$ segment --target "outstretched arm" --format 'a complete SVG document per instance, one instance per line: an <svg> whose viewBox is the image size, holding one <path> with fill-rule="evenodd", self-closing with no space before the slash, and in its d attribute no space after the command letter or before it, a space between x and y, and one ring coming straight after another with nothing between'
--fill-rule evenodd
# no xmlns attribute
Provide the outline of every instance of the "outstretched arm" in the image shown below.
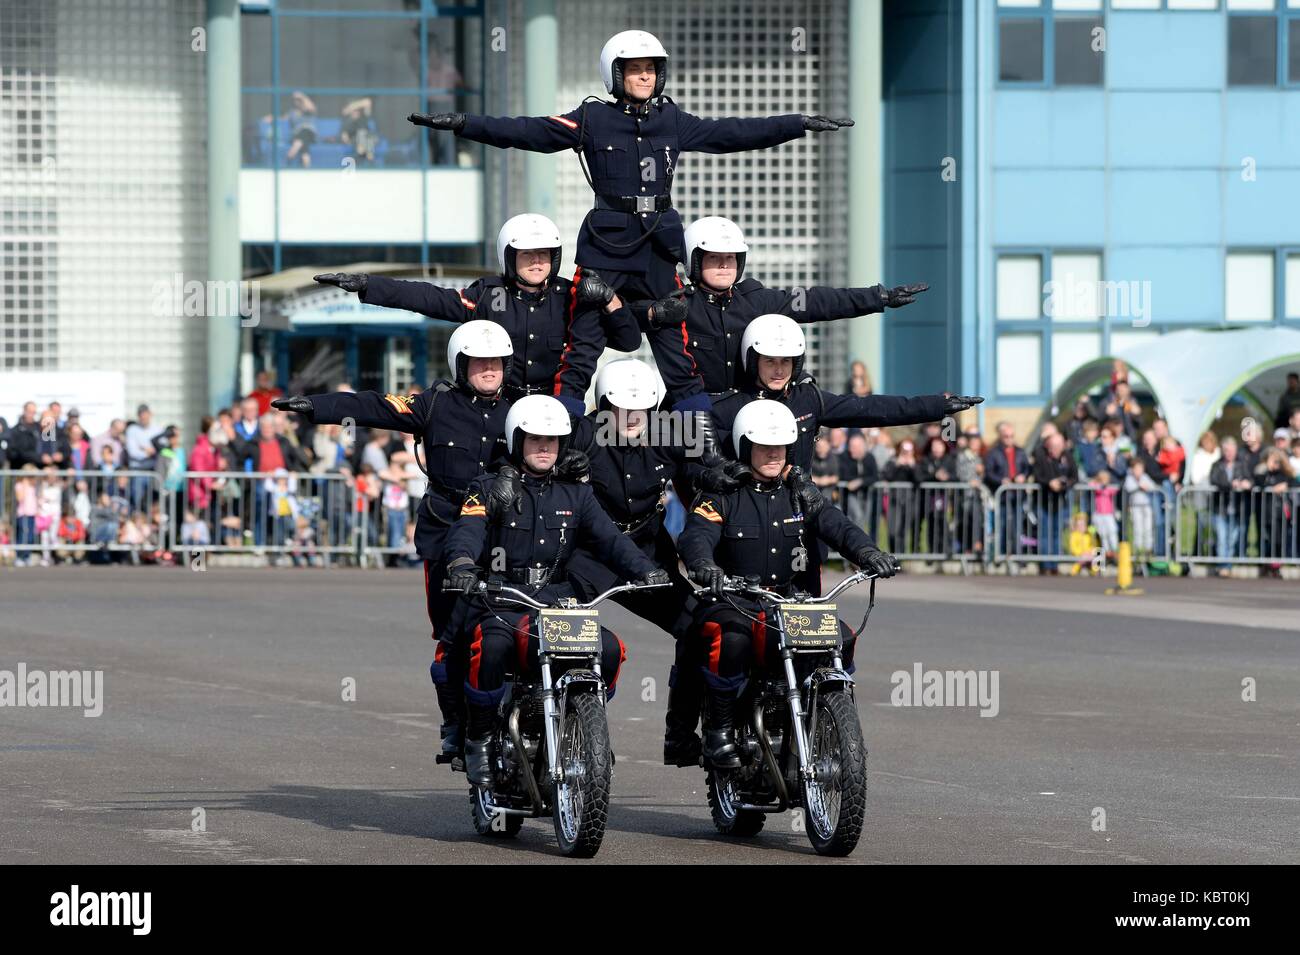
<svg viewBox="0 0 1300 955"><path fill-rule="evenodd" d="M417 125L453 131L460 137L502 148L516 148L546 153L579 146L582 106L567 114L542 117L494 117L471 114L412 114L408 119Z"/></svg>
<svg viewBox="0 0 1300 955"><path fill-rule="evenodd" d="M870 287L854 288L811 287L806 289L758 289L748 294L748 298L759 306L761 312L783 314L801 323L808 323L847 318L882 312L887 308L896 308L913 303L916 295L930 288L925 283L888 288L879 284Z"/></svg>

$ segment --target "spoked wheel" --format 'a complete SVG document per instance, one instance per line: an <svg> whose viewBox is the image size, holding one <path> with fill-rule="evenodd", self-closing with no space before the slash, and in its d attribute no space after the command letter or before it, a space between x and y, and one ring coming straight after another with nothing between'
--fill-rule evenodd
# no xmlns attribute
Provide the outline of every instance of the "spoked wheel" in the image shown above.
<svg viewBox="0 0 1300 955"><path fill-rule="evenodd" d="M563 736L559 745L558 764L562 770L562 778L555 786L553 812L556 835L561 852L567 856L590 858L599 850L606 828L612 770L606 713L599 699L594 694L580 693L569 697L566 707Z"/></svg>
<svg viewBox="0 0 1300 955"><path fill-rule="evenodd" d="M715 828L724 835L746 837L755 835L761 831L765 822L765 814L759 811L739 808L742 801L736 781L738 775L733 771L713 769L707 773L708 800Z"/></svg>
<svg viewBox="0 0 1300 955"><path fill-rule="evenodd" d="M500 813L495 812L491 792L472 785L470 793L471 818L475 829L478 834L492 838L514 838L523 826L524 817L519 815Z"/></svg>
<svg viewBox="0 0 1300 955"><path fill-rule="evenodd" d="M818 696L815 733L809 742L813 779L803 782L803 799L807 834L817 853L830 856L845 856L852 852L859 840L864 822L866 803L866 748L855 707L847 692L838 691Z"/></svg>

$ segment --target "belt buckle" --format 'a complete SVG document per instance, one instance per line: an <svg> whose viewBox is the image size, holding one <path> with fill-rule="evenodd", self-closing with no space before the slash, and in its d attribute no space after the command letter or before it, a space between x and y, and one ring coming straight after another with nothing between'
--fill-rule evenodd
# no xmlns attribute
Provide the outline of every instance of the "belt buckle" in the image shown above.
<svg viewBox="0 0 1300 955"><path fill-rule="evenodd" d="M526 568L527 574L527 584L531 586L545 585L547 574L548 568L534 567Z"/></svg>
<svg viewBox="0 0 1300 955"><path fill-rule="evenodd" d="M633 197L636 201L636 211L640 213L656 212L656 196L638 196Z"/></svg>

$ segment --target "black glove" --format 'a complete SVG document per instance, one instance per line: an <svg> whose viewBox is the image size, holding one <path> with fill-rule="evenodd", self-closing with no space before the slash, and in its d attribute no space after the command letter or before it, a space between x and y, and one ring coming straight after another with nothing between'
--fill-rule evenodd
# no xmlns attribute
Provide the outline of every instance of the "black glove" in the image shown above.
<svg viewBox="0 0 1300 955"><path fill-rule="evenodd" d="M643 576L637 583L644 585L663 585L671 583L667 571L659 568L656 568Z"/></svg>
<svg viewBox="0 0 1300 955"><path fill-rule="evenodd" d="M857 551L853 556L853 562L863 569L880 577L885 578L892 577L900 569L897 560L893 555L883 551L872 544Z"/></svg>
<svg viewBox="0 0 1300 955"><path fill-rule="evenodd" d="M787 475L786 482L791 491L796 503L806 519L810 520L821 510L825 502L824 498L820 489L804 472L802 468L793 465Z"/></svg>
<svg viewBox="0 0 1300 955"><path fill-rule="evenodd" d="M915 296L929 289L928 283L921 283L888 288L881 286L881 293L884 300L885 307L894 308L905 306L915 301Z"/></svg>
<svg viewBox="0 0 1300 955"><path fill-rule="evenodd" d="M495 522L499 518L503 516L512 508L518 513L522 514L522 485L519 472L513 467L504 463L499 469L487 493L486 511L489 521Z"/></svg>
<svg viewBox="0 0 1300 955"><path fill-rule="evenodd" d="M479 568L471 559L462 557L450 562L447 569L449 582L453 589L458 590L467 595L475 590L479 582Z"/></svg>
<svg viewBox="0 0 1300 955"><path fill-rule="evenodd" d="M724 593L725 575L723 569L711 561L703 560L693 564L689 571L691 579L701 586L706 587L716 596L720 596Z"/></svg>
<svg viewBox="0 0 1300 955"><path fill-rule="evenodd" d="M983 396L971 396L945 395L945 414L953 414L967 410L977 404L981 403L985 400Z"/></svg>
<svg viewBox="0 0 1300 955"><path fill-rule="evenodd" d="M710 467L700 473L696 479L696 486L702 490L717 493L729 493L750 482L753 478L752 470L748 466L736 461L723 460L718 465Z"/></svg>
<svg viewBox="0 0 1300 955"><path fill-rule="evenodd" d="M615 296L615 290L605 282L601 276L595 272L584 272L578 284L576 295L579 303L585 305L598 305L605 308Z"/></svg>
<svg viewBox="0 0 1300 955"><path fill-rule="evenodd" d="M719 457L718 452L716 432L712 415L709 411L697 410L693 412L695 423L695 432L701 452L701 457L706 458L712 457L715 461Z"/></svg>
<svg viewBox="0 0 1300 955"><path fill-rule="evenodd" d="M686 318L688 306L683 296L675 295L670 295L654 302L648 320L651 328L666 328L680 325Z"/></svg>
<svg viewBox="0 0 1300 955"><path fill-rule="evenodd" d="M814 116L802 115L803 129L807 131L832 131L844 127L850 127L854 125L854 121L849 118L830 118L818 115Z"/></svg>
<svg viewBox="0 0 1300 955"><path fill-rule="evenodd" d="M442 130L448 130L459 133L464 127L466 122L466 113L438 113L432 114L412 113L407 116L409 122L419 126Z"/></svg>
<svg viewBox="0 0 1300 955"><path fill-rule="evenodd" d="M313 276L314 281L323 284L333 285L345 291L356 293L363 296L367 291L368 279L367 274L341 273L324 273Z"/></svg>
<svg viewBox="0 0 1300 955"><path fill-rule="evenodd" d="M590 475L590 460L584 452L568 447L560 456L554 468L554 475L557 480L581 483L588 483Z"/></svg>
<svg viewBox="0 0 1300 955"><path fill-rule="evenodd" d="M304 396L275 397L270 403L273 408L295 413L304 416L309 421L314 421L314 407L310 399Z"/></svg>

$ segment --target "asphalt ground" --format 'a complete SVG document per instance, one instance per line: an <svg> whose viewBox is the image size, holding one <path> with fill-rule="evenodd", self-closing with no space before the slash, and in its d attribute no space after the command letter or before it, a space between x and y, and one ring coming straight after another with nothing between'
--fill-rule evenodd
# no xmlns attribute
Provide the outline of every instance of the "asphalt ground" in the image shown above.
<svg viewBox="0 0 1300 955"><path fill-rule="evenodd" d="M551 820L529 820L516 841L486 841L472 832L465 777L433 763L439 718L427 673L431 652L419 571L60 567L0 571L0 670L102 669L105 705L96 719L70 708L0 708L0 863L217 863L244 862L402 863L545 862L558 860ZM1086 578L904 576L880 584L878 605L857 650L858 706L870 751L867 829L849 863L1300 863L1300 588L1288 581L1154 579L1142 596L1106 597L1103 582ZM601 616L631 648L609 716L617 762L609 829L597 863L818 862L795 814L770 817L762 835L738 841L715 834L705 800L702 770L665 768L659 758L671 639L608 602ZM891 673L922 668L998 671L998 713L983 718L978 707L895 706ZM856 627L867 596L863 587L840 598L841 614ZM342 700L342 682L355 680L356 701ZM1254 681L1255 701L1242 700L1247 680ZM193 831L198 808L206 830Z"/></svg>

